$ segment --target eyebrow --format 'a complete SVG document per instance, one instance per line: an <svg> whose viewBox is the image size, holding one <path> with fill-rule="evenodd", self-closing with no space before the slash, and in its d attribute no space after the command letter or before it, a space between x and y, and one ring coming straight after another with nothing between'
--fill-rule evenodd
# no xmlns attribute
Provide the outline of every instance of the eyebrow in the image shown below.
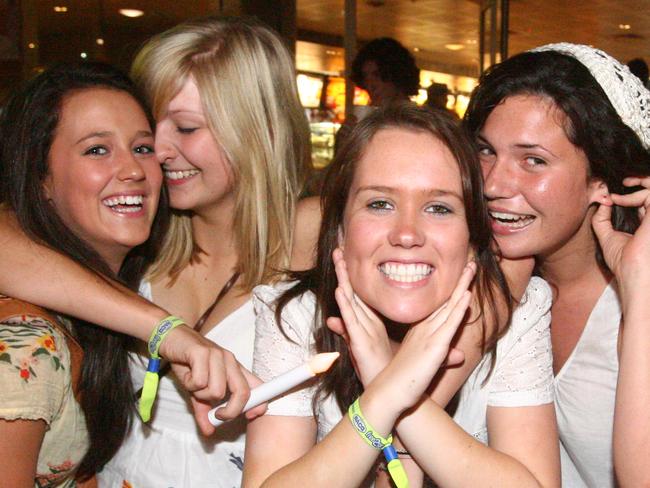
<svg viewBox="0 0 650 488"><path fill-rule="evenodd" d="M527 143L519 143L514 145L511 147L522 149L540 149L544 151L557 158L555 154L546 147L539 144ZM480 142L484 143L492 147L492 145L483 135L479 134L477 138Z"/></svg>
<svg viewBox="0 0 650 488"><path fill-rule="evenodd" d="M429 196L433 196L437 197L442 196L449 196L454 197L462 201L463 200L462 196L458 193L454 191L441 189L423 189L418 191ZM369 185L358 188L356 192L355 191L355 196L365 191L374 191L386 193L395 193L399 191L399 188L386 186L376 185Z"/></svg>
<svg viewBox="0 0 650 488"><path fill-rule="evenodd" d="M86 135L79 139L75 144L79 144L84 141L92 138L99 137L108 137L114 134L112 131L97 131ZM136 133L136 137L153 137L153 133L150 131L139 131Z"/></svg>
<svg viewBox="0 0 650 488"><path fill-rule="evenodd" d="M174 110L169 110L167 111L167 115L175 115L183 113L186 113L194 115L198 115L202 117L204 117L204 113L201 111L197 111L185 109L176 109Z"/></svg>

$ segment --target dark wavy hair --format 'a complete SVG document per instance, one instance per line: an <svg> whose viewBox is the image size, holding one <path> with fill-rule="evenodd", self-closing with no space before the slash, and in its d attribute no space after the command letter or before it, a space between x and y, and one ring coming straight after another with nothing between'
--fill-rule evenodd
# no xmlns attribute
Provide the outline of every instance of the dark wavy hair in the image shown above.
<svg viewBox="0 0 650 488"><path fill-rule="evenodd" d="M351 70L351 78L354 83L366 90L362 68L367 61L373 61L377 64L382 81L391 82L403 93L409 96L416 95L420 85L419 74L420 70L416 66L415 59L405 47L393 38L385 37L372 40L361 48L354 59Z"/></svg>
<svg viewBox="0 0 650 488"><path fill-rule="evenodd" d="M521 53L491 68L479 79L479 84L472 95L463 123L469 132L477 137L493 109L509 97L517 95L535 95L551 100L565 115L564 130L567 137L575 146L583 150L589 162L589 176L603 181L611 192L624 194L636 190L622 186L623 179L628 176L650 175L650 152L644 148L637 134L621 120L602 88L584 65L573 57L554 51ZM622 231L633 233L640 224L636 209L614 206L612 213L612 221L615 228ZM602 252L598 246L597 258L603 266Z"/></svg>
<svg viewBox="0 0 650 488"><path fill-rule="evenodd" d="M66 255L104 280L108 278L116 279L136 290L143 272L155 255L166 223L167 198L164 190L149 240L131 251L126 258L117 278L98 253L65 225L45 195L44 182L49 172L48 157L61 114L62 100L76 92L93 88L100 88L121 91L130 95L139 103L153 128L153 121L144 99L127 76L116 68L100 63L60 64L40 74L10 98L4 107L0 119L0 204L13 210L22 229L32 239ZM128 364L126 336L74 318L67 318L72 322L73 332L84 350L80 385L81 403L90 437L90 446L77 472L78 479L87 479L100 469L116 452L128 430L133 409L133 394Z"/></svg>
<svg viewBox="0 0 650 488"><path fill-rule="evenodd" d="M341 357L328 374L323 376L315 400L333 393L343 412L363 390L355 374L344 339L329 330L325 323L326 317L340 317L340 311L334 297L337 281L331 254L338 245L338 234L343 225L343 216L356 169L373 137L381 130L395 128L431 134L448 148L458 163L461 177L464 204L469 231L469 240L477 265L474 293L480 308L481 315L495 318L502 324L504 317L498 310L498 304L508 303L508 317L512 309L509 289L491 248L493 240L483 195L482 178L476 150L470 140L449 115L410 104L401 104L379 109L357 124L330 166L325 179L321 201L323 215L318 242L316 266L310 270L290 275L299 282L278 299L276 310L276 320L279 325L283 307L294 298L308 291L315 293L317 305L315 329L315 344L318 352L341 351ZM497 339L507 330L488 332L484 327L482 345L483 353L494 352ZM495 354L491 354L494 365Z"/></svg>

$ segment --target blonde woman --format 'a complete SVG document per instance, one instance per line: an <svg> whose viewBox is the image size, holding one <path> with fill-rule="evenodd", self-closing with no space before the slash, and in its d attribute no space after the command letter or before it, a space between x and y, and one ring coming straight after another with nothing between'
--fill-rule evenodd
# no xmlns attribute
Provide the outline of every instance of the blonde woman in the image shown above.
<svg viewBox="0 0 650 488"><path fill-rule="evenodd" d="M249 295L254 285L270 282L276 270L308 265L315 236L311 230L318 227L318 204L310 201L297 206L297 200L309 168L308 126L297 96L294 72L289 53L275 34L261 25L245 20L212 18L188 22L152 38L137 55L132 73L147 95L157 122L155 149L164 172L173 215L161 254L150 268L140 290L143 296L195 325L199 332L232 353L244 367L250 368L253 354L254 314ZM198 435L185 394L170 374L161 379L156 409L151 424L136 423L117 455L101 473L100 484L115 487L127 482L134 487L159 486L239 486L244 450L244 421L232 422L206 440ZM132 354L132 372L136 389L141 386L146 364L144 356ZM73 286L81 272L63 267L56 273ZM86 281L92 302L101 301L102 285ZM133 302L119 298L128 308ZM22 297L35 300L23 290ZM12 262L22 260L19 252Z"/></svg>

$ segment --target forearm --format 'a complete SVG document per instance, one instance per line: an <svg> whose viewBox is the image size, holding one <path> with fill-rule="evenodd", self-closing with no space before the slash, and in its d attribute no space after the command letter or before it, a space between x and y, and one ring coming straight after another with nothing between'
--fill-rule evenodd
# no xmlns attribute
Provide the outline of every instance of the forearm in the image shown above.
<svg viewBox="0 0 650 488"><path fill-rule="evenodd" d="M23 234L8 211L0 211L0 260L3 264L0 276L0 293L20 299L118 331L146 340L155 324L168 314L163 310L140 297L136 293L117 283L109 283L58 252L36 243Z"/></svg>
<svg viewBox="0 0 650 488"><path fill-rule="evenodd" d="M263 487L306 486L327 488L334 486L342 488L349 487L358 487L366 477L381 453L367 444L353 427L345 411L343 418L327 436L308 451L304 456L274 473L263 483ZM390 431L397 417L397 413L391 413L376 399L380 396L368 391L361 396L360 403L364 416L376 431L386 437Z"/></svg>
<svg viewBox="0 0 650 488"><path fill-rule="evenodd" d="M629 308L624 305L624 325L622 332L614 422L613 446L615 471L619 484L624 487L631 486L650 486L650 468L647 462L650 457L650 416L647 409L650 404L650 312L646 298L641 297L630 302Z"/></svg>
<svg viewBox="0 0 650 488"><path fill-rule="evenodd" d="M538 487L543 485L522 463L510 456L483 444L468 434L439 406L429 398L425 398L417 407L398 421L396 428L399 435L411 455L428 476L440 487L491 486L510 487Z"/></svg>

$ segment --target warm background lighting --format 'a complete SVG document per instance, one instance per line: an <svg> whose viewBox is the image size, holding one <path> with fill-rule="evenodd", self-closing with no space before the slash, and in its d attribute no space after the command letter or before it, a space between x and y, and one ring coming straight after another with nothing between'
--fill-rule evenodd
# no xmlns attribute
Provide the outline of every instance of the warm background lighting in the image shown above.
<svg viewBox="0 0 650 488"><path fill-rule="evenodd" d="M132 18L140 17L144 15L144 11L136 9L119 9L119 13L124 16Z"/></svg>

